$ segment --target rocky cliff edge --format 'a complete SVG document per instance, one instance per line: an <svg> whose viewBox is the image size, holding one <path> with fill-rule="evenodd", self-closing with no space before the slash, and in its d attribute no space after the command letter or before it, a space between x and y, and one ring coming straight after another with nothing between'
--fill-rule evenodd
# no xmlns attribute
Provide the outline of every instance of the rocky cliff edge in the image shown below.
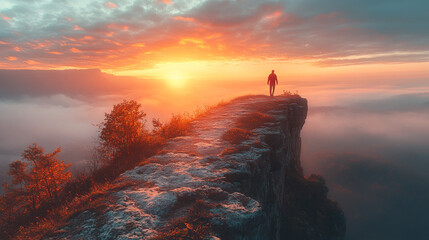
<svg viewBox="0 0 429 240"><path fill-rule="evenodd" d="M248 96L236 99L227 104L218 107L206 115L193 122L192 133L187 136L175 138L166 145L162 152L150 159L144 164L124 173L115 183L119 187L109 193L104 206L100 209L90 209L79 214L70 219L69 224L48 239L342 239L345 232L345 217L337 203L326 198L328 190L321 175L312 175L307 178L303 176L300 161L301 140L300 131L304 124L308 109L306 100L297 96L285 97Z"/></svg>

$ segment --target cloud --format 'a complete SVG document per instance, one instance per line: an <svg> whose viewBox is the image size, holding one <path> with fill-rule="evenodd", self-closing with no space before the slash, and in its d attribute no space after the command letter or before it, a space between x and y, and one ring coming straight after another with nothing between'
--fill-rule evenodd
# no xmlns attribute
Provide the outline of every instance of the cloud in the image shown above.
<svg viewBox="0 0 429 240"><path fill-rule="evenodd" d="M137 91L142 95L149 93L149 89L154 88L154 83L151 83L129 77L118 77L104 73L97 69L91 69L87 70L0 70L0 100L19 100L28 97L48 97L60 94L75 99L86 101L90 103L95 103L99 100L107 96L120 96L133 93Z"/></svg>
<svg viewBox="0 0 429 240"><path fill-rule="evenodd" d="M109 69L116 68L130 69L148 66L169 56L170 58L195 59L220 59L226 57L235 59L270 58L307 60L323 65L359 64L377 62L427 61L428 57L427 49L429 42L429 36L424 25L428 17L422 10L426 3L422 0L418 2L390 1L369 1L361 2L330 0L321 2L312 0L302 1L258 1L254 0L188 1L181 0L173 1L133 0L121 1L120 6L113 2L97 1L54 2L50 1L37 2L9 1L0 11L10 20L0 19L0 37L5 44L0 45L0 52L5 56L15 55L20 60L11 62L2 59L2 64L8 68L30 68L23 62L29 60L38 61L45 67L97 67ZM180 44L181 40L186 38L200 39L204 44ZM391 16L400 16L401 21L396 20ZM69 49L79 49L79 53ZM136 48L139 43L145 46ZM396 54L401 51L408 54ZM54 52L63 54L50 54Z"/></svg>
<svg viewBox="0 0 429 240"><path fill-rule="evenodd" d="M160 2L171 5L172 4L173 4L172 0L157 0Z"/></svg>
<svg viewBox="0 0 429 240"><path fill-rule="evenodd" d="M385 97L374 99L364 100L354 105L361 109L366 109L375 112L402 112L406 113L418 111L423 110L429 111L429 92L424 93L415 93L403 94Z"/></svg>
<svg viewBox="0 0 429 240"><path fill-rule="evenodd" d="M113 9L117 8L117 5L115 3L109 2L105 2L104 6L107 8Z"/></svg>
<svg viewBox="0 0 429 240"><path fill-rule="evenodd" d="M0 179L8 178L5 175L8 170L7 164L13 161L20 159L20 155L29 144L36 143L46 148L46 151L52 151L57 147L63 147L59 157L67 162L72 162L74 170L79 169L85 163L89 156L89 152L90 148L93 144L97 129L96 124L102 121L103 113L109 109L104 106L90 104L59 94L49 96L28 96L15 101L6 101L0 98L0 132L2 132L2 137L0 141Z"/></svg>

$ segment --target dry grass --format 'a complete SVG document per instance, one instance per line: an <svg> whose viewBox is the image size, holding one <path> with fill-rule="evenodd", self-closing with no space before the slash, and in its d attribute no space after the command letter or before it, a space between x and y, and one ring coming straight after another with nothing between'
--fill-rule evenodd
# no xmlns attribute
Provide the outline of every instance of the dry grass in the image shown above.
<svg viewBox="0 0 429 240"><path fill-rule="evenodd" d="M300 98L300 94L299 96L298 91L295 91L293 94L291 91L287 90L283 90L283 94L279 95L282 96L284 96L294 98Z"/></svg>
<svg viewBox="0 0 429 240"><path fill-rule="evenodd" d="M180 114L176 114L172 115L171 119L166 123L162 123L159 119L153 119L152 121L154 129L153 132L154 137L159 137L165 142L166 140L180 136L188 135L191 130L191 125L192 121L205 116L215 109L222 106L226 105L226 103L222 101L218 103L213 105L207 105L201 108L196 109L193 114L186 113Z"/></svg>
<svg viewBox="0 0 429 240"><path fill-rule="evenodd" d="M212 217L212 214L209 210L211 206L203 200L199 199L195 201L195 202L188 211L188 215L180 218L175 218L170 221L168 225L158 230L158 235L150 240L163 240L167 239L172 240L182 240L186 239L193 240L201 240L206 239L212 234L211 227L209 222Z"/></svg>
<svg viewBox="0 0 429 240"><path fill-rule="evenodd" d="M185 113L186 114L177 114L172 116L168 123L164 124L162 123L158 120L153 120L154 129L153 133L155 133L152 135L158 136L165 140L172 138L189 134L191 127L191 122L194 118L190 115Z"/></svg>
<svg viewBox="0 0 429 240"><path fill-rule="evenodd" d="M254 112L249 114L248 114L237 119L236 126L239 128L247 129L251 130L260 127L266 123L275 121L275 118L269 115L258 112Z"/></svg>
<svg viewBox="0 0 429 240"><path fill-rule="evenodd" d="M251 131L245 129L237 128L231 128L223 134L222 138L227 141L233 144L238 144L246 140L251 139L249 138L254 135L253 134Z"/></svg>
<svg viewBox="0 0 429 240"><path fill-rule="evenodd" d="M203 107L199 107L195 110L193 114L193 118L196 119L205 116L215 109L227 105L225 104L229 103L222 100L219 103L211 105L207 105Z"/></svg>
<svg viewBox="0 0 429 240"><path fill-rule="evenodd" d="M40 239L53 235L59 229L65 226L69 218L79 213L89 209L98 209L105 208L110 200L107 197L109 192L115 191L137 184L132 182L124 182L118 185L108 182L106 183L93 185L89 193L77 196L71 200L59 206L53 207L49 212L45 218L38 218L37 221L25 227L21 227L15 235L13 239L21 240Z"/></svg>
<svg viewBox="0 0 429 240"><path fill-rule="evenodd" d="M247 151L252 147L248 145L237 145L239 146L229 147L228 147L222 150L222 152L220 154L221 156L233 154L242 152Z"/></svg>
<svg viewBox="0 0 429 240"><path fill-rule="evenodd" d="M257 97L263 97L270 98L269 96L263 95L247 95L243 96L237 97L232 100L231 101L231 102L240 101L246 100Z"/></svg>

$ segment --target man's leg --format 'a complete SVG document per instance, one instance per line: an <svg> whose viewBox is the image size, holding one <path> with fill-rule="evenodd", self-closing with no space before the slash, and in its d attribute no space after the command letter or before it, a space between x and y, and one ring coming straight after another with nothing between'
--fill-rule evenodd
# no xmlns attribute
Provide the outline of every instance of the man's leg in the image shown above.
<svg viewBox="0 0 429 240"><path fill-rule="evenodd" d="M270 84L270 96L274 96L275 86L275 84Z"/></svg>

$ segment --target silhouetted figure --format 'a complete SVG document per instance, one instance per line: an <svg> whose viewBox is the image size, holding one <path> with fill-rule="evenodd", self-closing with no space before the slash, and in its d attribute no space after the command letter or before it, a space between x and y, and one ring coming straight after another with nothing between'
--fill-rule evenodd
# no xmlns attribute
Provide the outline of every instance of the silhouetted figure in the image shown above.
<svg viewBox="0 0 429 240"><path fill-rule="evenodd" d="M276 74L275 75L274 70L272 70L272 72L268 77L267 85L268 83L270 86L270 96L274 96L275 87L278 82Z"/></svg>

